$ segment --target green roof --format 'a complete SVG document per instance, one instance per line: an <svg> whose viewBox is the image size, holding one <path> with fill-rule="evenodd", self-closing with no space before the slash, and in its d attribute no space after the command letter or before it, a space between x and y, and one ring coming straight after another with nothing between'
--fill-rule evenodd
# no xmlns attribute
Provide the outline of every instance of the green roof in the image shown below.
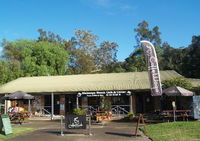
<svg viewBox="0 0 200 141"><path fill-rule="evenodd" d="M143 90L150 89L149 79L148 76L148 72L130 72L126 73L115 73L93 74L85 74L75 75L55 76L51 76L29 77L25 77L19 78L6 84L1 86L0 89L0 93L3 94L8 93L12 93L18 91L23 91L29 93L51 92L68 92L89 91L95 91L116 90ZM160 71L161 79L161 80L165 80L170 79L176 77L180 77L181 75L174 71Z"/></svg>

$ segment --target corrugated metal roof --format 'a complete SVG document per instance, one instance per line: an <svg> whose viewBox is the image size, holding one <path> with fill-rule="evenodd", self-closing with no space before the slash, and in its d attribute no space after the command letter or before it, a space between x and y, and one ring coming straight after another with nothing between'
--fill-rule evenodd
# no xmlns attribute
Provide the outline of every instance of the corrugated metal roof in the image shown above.
<svg viewBox="0 0 200 141"><path fill-rule="evenodd" d="M71 92L84 91L88 91L121 90L135 90L150 89L149 79L148 76L148 72L129 72L127 73L117 73L95 74L74 75L56 76L51 76L29 77L23 77L10 82L0 87L0 92L1 94L6 93L12 93L18 91L23 91L28 93L51 92ZM171 79L172 78L176 77L180 77L181 75L174 71L160 71L161 76L161 80Z"/></svg>
<svg viewBox="0 0 200 141"><path fill-rule="evenodd" d="M188 78L186 79L191 82L193 87L200 87L200 79Z"/></svg>

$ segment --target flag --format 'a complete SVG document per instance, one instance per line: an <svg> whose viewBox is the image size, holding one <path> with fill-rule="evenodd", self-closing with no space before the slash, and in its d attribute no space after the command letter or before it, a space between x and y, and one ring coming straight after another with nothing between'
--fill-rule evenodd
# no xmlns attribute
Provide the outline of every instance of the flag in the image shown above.
<svg viewBox="0 0 200 141"><path fill-rule="evenodd" d="M152 96L161 96L162 94L162 88L161 83L159 70L157 57L154 46L153 45L153 44L148 41L142 40L141 42L147 64L148 68L149 80L150 81L151 93Z"/></svg>

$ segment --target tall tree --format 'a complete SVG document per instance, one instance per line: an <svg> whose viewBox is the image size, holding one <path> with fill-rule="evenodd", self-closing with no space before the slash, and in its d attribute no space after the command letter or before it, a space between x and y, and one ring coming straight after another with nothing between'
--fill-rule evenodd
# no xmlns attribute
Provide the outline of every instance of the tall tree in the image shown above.
<svg viewBox="0 0 200 141"><path fill-rule="evenodd" d="M117 62L117 47L118 47L117 43L114 42L104 41L99 45L101 46L97 49L95 57L95 62L97 66L97 68L101 70L102 71L106 71L106 67L110 65L112 65L112 64Z"/></svg>
<svg viewBox="0 0 200 141"><path fill-rule="evenodd" d="M135 47L135 49L128 58L125 59L125 69L128 71L143 71L147 70L146 65L145 59L143 54L143 50L140 47L140 41L143 40L147 40L154 44L158 56L158 60L162 59L160 57L161 53L162 55L161 40L160 35L161 33L158 26L156 26L151 29L150 30L148 22L144 21L143 21L139 23L137 28L136 28L133 30L137 33L136 34L135 38L137 43Z"/></svg>
<svg viewBox="0 0 200 141"><path fill-rule="evenodd" d="M4 47L4 57L8 60L12 62L13 61L17 61L20 63L20 67L23 71L23 75L26 76L32 76L51 75L58 75L65 74L66 72L66 66L68 62L69 58L68 54L67 53L64 49L64 47L59 44L54 43L50 43L46 41L38 41L40 42L29 40L16 40L18 41L9 42L5 43L3 47Z"/></svg>
<svg viewBox="0 0 200 141"><path fill-rule="evenodd" d="M184 59L184 68L183 73L186 75L184 76L195 78L200 78L200 70L199 72L200 68L200 36L193 36L192 39L192 43L189 47L185 49L187 55Z"/></svg>

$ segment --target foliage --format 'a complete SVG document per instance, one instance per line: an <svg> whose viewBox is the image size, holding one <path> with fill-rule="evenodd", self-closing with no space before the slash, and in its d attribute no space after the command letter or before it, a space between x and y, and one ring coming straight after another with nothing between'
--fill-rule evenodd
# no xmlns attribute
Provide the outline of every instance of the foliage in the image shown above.
<svg viewBox="0 0 200 141"><path fill-rule="evenodd" d="M200 86L192 88L192 91L196 92L195 93L195 95L200 95Z"/></svg>
<svg viewBox="0 0 200 141"><path fill-rule="evenodd" d="M38 41L40 42L29 40L16 40L18 41L8 42L4 43L4 48L3 53L4 51L4 57L11 62L18 62L21 70L23 71L23 76L35 76L54 75L61 75L66 73L66 66L68 62L69 58L68 54L60 44L47 42L45 41Z"/></svg>
<svg viewBox="0 0 200 141"><path fill-rule="evenodd" d="M163 86L164 89L168 88L172 86L178 86L182 87L186 89L191 89L192 87L191 81L190 83L189 81L182 77L176 77L178 78L174 78L167 80L166 80L162 82Z"/></svg>
<svg viewBox="0 0 200 141"><path fill-rule="evenodd" d="M112 107L111 101L108 99L107 99L103 96L101 97L100 98L100 111L111 111Z"/></svg>
<svg viewBox="0 0 200 141"><path fill-rule="evenodd" d="M83 109L79 108L74 108L73 110L73 114L78 115L85 115L85 111Z"/></svg>
<svg viewBox="0 0 200 141"><path fill-rule="evenodd" d="M129 112L127 115L127 117L130 119L128 120L133 120L135 116L136 115L132 112Z"/></svg>
<svg viewBox="0 0 200 141"><path fill-rule="evenodd" d="M200 136L199 131L200 133L200 127L199 129L200 123L198 122L171 122L169 123L164 123L149 125L146 126L146 135L150 137L153 141L181 141L196 140L200 140ZM144 127L142 127L143 132L144 131Z"/></svg>
<svg viewBox="0 0 200 141"><path fill-rule="evenodd" d="M147 40L154 44L155 48L156 51L158 56L158 60L160 60L160 55L162 54L161 41L160 35L161 33L158 26L156 26L151 29L150 30L148 22L144 21L143 21L139 23L137 28L134 29L134 30L136 33L135 40L136 38L137 43L135 47L135 49L128 58L125 59L125 70L129 72L136 71L145 71L147 70L146 63L144 56L143 51L140 47L140 41L143 40Z"/></svg>
<svg viewBox="0 0 200 141"><path fill-rule="evenodd" d="M22 74L23 74L21 69L20 68L20 63L21 62L17 61L8 62L4 60L0 60L0 85L8 82L22 76Z"/></svg>
<svg viewBox="0 0 200 141"><path fill-rule="evenodd" d="M116 62L116 57L117 49L118 45L114 42L104 41L99 45L97 44L98 38L99 37L91 32L93 31L77 30L75 32L75 36L72 38L71 43L73 46L70 51L71 54L69 68L70 71L69 74L82 74L99 72L100 71L105 72L107 67L108 66Z"/></svg>

